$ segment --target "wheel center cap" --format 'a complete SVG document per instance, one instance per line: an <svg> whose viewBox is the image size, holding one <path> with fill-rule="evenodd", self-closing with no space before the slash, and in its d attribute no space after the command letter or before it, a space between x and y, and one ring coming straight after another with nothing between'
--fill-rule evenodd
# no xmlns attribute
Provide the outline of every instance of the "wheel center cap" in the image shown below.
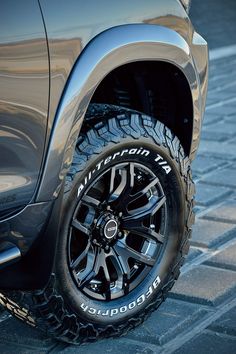
<svg viewBox="0 0 236 354"><path fill-rule="evenodd" d="M118 231L118 225L116 221L117 220L111 219L107 221L105 225L103 230L104 234L104 235L107 239L111 239L116 236L116 235Z"/></svg>

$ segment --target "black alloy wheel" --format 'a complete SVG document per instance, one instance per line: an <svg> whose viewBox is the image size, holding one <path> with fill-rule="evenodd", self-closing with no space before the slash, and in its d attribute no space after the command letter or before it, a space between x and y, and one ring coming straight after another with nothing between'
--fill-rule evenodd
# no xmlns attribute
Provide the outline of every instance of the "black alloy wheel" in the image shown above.
<svg viewBox="0 0 236 354"><path fill-rule="evenodd" d="M109 301L126 295L142 282L156 262L165 239L167 217L166 198L160 181L150 169L139 163L131 162L125 162L110 167L97 178L87 189L79 201L74 213L71 223L68 251L70 268L78 288L94 299Z"/></svg>

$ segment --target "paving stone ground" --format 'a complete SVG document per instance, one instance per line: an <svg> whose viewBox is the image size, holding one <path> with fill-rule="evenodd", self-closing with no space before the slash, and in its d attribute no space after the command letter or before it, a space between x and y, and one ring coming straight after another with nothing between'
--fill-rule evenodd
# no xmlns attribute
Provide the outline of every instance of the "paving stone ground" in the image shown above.
<svg viewBox="0 0 236 354"><path fill-rule="evenodd" d="M211 354L236 354L236 348L236 188L236 59L236 56L211 61L210 71L209 92L201 142L197 158L193 164L193 173L197 188L196 200L197 204L196 208L197 218L193 233L190 252L180 277L166 301L145 323L123 338L104 340L100 342L84 345L79 347L58 343L39 332L10 317L5 311L0 312L0 353L69 353L91 354L96 353L142 353ZM205 26L207 19L199 20L196 16L199 11L194 4L196 22L200 25ZM230 24L230 20L227 24L231 38L234 31L236 21ZM234 0L227 0L231 9L236 8ZM228 9L226 16L230 19L236 17ZM215 43L223 43L223 37L221 33ZM219 0L215 2L210 0L210 4L216 3L216 10L219 6ZM204 7L206 2L201 2L200 7ZM218 31L215 20L213 27Z"/></svg>
<svg viewBox="0 0 236 354"><path fill-rule="evenodd" d="M235 43L236 23L236 4L235 0L192 0L191 10L190 13L191 19L195 27L207 40L209 44L210 49L218 47L227 46Z"/></svg>

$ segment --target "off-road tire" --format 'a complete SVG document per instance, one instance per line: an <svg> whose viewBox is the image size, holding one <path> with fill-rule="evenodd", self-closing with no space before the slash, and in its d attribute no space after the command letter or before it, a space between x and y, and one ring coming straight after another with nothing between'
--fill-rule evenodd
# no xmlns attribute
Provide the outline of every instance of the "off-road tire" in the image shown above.
<svg viewBox="0 0 236 354"><path fill-rule="evenodd" d="M189 240L194 219L193 209L194 203L194 186L191 175L190 162L179 141L168 128L155 119L134 111L108 105L92 105L87 116L87 125L83 129L78 139L72 164L66 178L62 225L56 252L54 269L47 286L43 289L30 292L5 292L0 295L0 303L4 306L14 315L30 325L35 326L56 338L71 343L79 343L96 340L100 338L119 336L123 335L143 322L165 299L169 291L180 274L180 268L189 249ZM120 298L106 302L89 299L88 295L80 293L74 280L70 274L66 257L68 226L71 216L71 211L78 202L80 195L86 187L80 187L82 182L97 163L118 151L128 149L126 160L130 158L139 159L144 163L145 154L133 157L131 153L136 148L136 154L141 149L150 150L147 165L152 166L164 184L164 188L168 187L169 198L174 205L170 205L171 214L176 224L174 229L171 219L169 228L175 239L168 241L158 261L160 265L164 261L168 265L157 280L159 273L155 273L152 268L149 275L134 290ZM100 303L104 306L118 307L119 313L112 316L101 316L97 310L96 315L89 313L89 309ZM129 306L140 298L145 300L138 306ZM101 171L96 171L90 180L94 180ZM155 153L161 159L149 157ZM103 163L102 170L108 168ZM111 158L106 164L113 163ZM154 269L162 269L159 265ZM117 155L120 161L122 157ZM165 166L170 166L171 170Z"/></svg>

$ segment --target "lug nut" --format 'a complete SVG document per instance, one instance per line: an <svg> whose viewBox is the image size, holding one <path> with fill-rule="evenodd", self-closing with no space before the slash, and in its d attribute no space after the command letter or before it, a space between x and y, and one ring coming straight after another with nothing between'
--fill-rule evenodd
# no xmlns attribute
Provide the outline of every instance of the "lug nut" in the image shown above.
<svg viewBox="0 0 236 354"><path fill-rule="evenodd" d="M118 232L118 237L120 238L124 237L123 236L122 232Z"/></svg>
<svg viewBox="0 0 236 354"><path fill-rule="evenodd" d="M95 239L94 238L92 242L94 243L92 244L97 244L97 240Z"/></svg>
<svg viewBox="0 0 236 354"><path fill-rule="evenodd" d="M105 251L108 252L110 251L110 248L107 244L105 247Z"/></svg>
<svg viewBox="0 0 236 354"><path fill-rule="evenodd" d="M119 212L119 217L122 217L123 213L121 212Z"/></svg>

